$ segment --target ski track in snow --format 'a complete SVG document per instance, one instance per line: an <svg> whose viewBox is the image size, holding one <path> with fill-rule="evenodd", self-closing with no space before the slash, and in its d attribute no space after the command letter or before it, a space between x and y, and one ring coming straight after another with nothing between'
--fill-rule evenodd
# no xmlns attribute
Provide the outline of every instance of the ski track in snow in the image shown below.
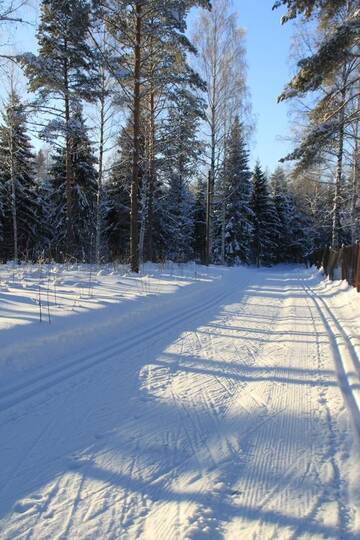
<svg viewBox="0 0 360 540"><path fill-rule="evenodd" d="M157 294L137 306L147 291L145 286L126 313L127 299L123 293L124 308L118 316L111 305L101 310L100 340L92 341L89 333L78 333L79 344L66 326L60 327L70 341L63 358L45 364L32 358L33 374L7 371L7 385L0 385L0 538L25 540L108 539L184 540L189 539L299 540L320 539L355 540L360 538L360 487L359 472L360 406L359 320L353 312L360 309L360 298L336 284L323 282L320 273L297 266L281 266L270 269L211 269L211 278L191 281L162 295L160 275ZM48 339L34 339L31 346L41 359L51 355L59 342L55 323ZM17 349L7 341L7 358L0 370L7 368ZM4 328L2 333L13 332L21 338L21 329ZM123 284L130 283L134 278L123 277ZM96 332L96 319L92 319L92 333ZM25 343L19 343L19 353L24 350Z"/></svg>

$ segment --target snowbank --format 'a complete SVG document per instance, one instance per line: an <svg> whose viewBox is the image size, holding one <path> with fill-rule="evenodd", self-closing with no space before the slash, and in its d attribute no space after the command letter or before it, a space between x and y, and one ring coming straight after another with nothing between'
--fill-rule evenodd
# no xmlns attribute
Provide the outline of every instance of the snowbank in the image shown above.
<svg viewBox="0 0 360 540"><path fill-rule="evenodd" d="M116 329L121 327L122 332L127 326L130 333L136 328L145 312L153 311L156 318L156 312L174 308L172 304L195 293L200 294L205 284L216 284L220 282L226 269L213 267L205 269L194 264L176 264L169 262L163 265L146 264L139 275L132 275L124 265L103 265L99 267L88 265L0 265L0 344L1 348L0 365L0 391L30 374L34 378L38 369L51 368L64 361L70 350L74 360L83 350L103 346L103 340L116 333Z"/></svg>

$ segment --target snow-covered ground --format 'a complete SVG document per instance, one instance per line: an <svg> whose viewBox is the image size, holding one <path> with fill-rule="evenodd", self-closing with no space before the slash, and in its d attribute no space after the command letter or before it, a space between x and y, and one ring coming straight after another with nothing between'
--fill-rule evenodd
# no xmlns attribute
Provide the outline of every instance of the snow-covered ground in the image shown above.
<svg viewBox="0 0 360 540"><path fill-rule="evenodd" d="M0 539L147 539L151 540L214 539L358 539L360 534L359 440L360 436L360 295L343 284L323 281L319 272L298 266L283 266L270 269L210 268L167 264L163 267L147 266L140 277L125 273L124 267L105 267L100 271L87 266L0 267Z"/></svg>

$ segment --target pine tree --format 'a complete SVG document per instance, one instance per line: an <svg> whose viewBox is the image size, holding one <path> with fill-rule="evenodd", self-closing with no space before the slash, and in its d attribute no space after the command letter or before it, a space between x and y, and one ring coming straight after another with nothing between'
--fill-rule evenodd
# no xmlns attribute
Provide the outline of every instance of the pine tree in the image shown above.
<svg viewBox="0 0 360 540"><path fill-rule="evenodd" d="M232 127L227 146L227 154L225 157L223 168L223 183L224 215L225 235L224 242L225 260L227 264L249 263L251 258L252 217L252 211L250 207L251 199L251 173L248 164L248 152L244 141L243 130L238 117L236 117Z"/></svg>
<svg viewBox="0 0 360 540"><path fill-rule="evenodd" d="M2 116L3 120L0 131L0 232L2 239L0 251L0 257L5 259L14 258L16 262L20 257L33 257L35 243L39 226L39 204L36 193L35 184L35 166L33 149L26 128L26 111L14 90L10 95Z"/></svg>
<svg viewBox="0 0 360 540"><path fill-rule="evenodd" d="M87 41L88 35L90 7L88 0L42 0L41 7L41 21L37 32L38 50L38 55L26 54L22 56L25 72L29 79L30 90L38 93L38 104L44 112L55 115L41 135L46 139L63 137L65 141L64 149L65 171L65 191L67 200L64 217L66 224L67 247L69 251L75 250L76 222L76 186L73 181L75 173L72 169L71 148L71 121L74 109L78 106L81 99L91 100L95 97L96 77L93 69L95 65L94 54Z"/></svg>
<svg viewBox="0 0 360 540"><path fill-rule="evenodd" d="M275 207L270 194L267 179L258 163L255 167L253 175L253 187L251 203L251 207L253 214L253 227L252 250L253 260L257 266L271 264L275 262L277 258L277 251L279 247L279 222Z"/></svg>
<svg viewBox="0 0 360 540"><path fill-rule="evenodd" d="M76 225L74 229L74 245L76 249L68 245L67 238L67 207L68 201L66 191L67 187L66 170L66 149L62 147L56 150L50 171L50 175L53 194L53 211L52 220L54 231L53 242L58 252L62 252L63 258L72 255L87 260L93 260L95 249L95 236L97 181L97 173L95 168L96 160L83 118L81 108L78 108L74 113L69 123L71 131L71 151L70 156L73 181L73 213Z"/></svg>
<svg viewBox="0 0 360 540"><path fill-rule="evenodd" d="M358 46L360 19L359 5L357 0L276 0L273 10L285 4L288 9L287 14L281 18L283 23L300 15L307 20L316 15L321 27L331 27L331 32L321 44L315 54L299 62L299 70L288 87L287 92L298 91L304 92L317 89L322 83L345 63L349 57L349 51ZM335 20L338 15L347 12L347 17L340 22Z"/></svg>
<svg viewBox="0 0 360 540"><path fill-rule="evenodd" d="M356 139L349 128L360 119L358 97L360 58L357 51L358 47L360 26L360 13L358 0L318 0L314 2L295 0L279 0L274 7L287 3L288 13L286 20L303 13L307 19L315 12L318 19L317 33L320 37L316 50L312 55L299 61L297 72L278 99L280 101L304 95L309 92L318 92L316 103L311 112L307 111L307 115L310 119L309 128L305 133L298 147L286 159L298 159L302 167L309 167L317 161L321 152L331 151L331 161L336 147L335 185L332 216L332 247L338 247L341 243L343 225L341 220L344 209L343 203L344 161L348 138Z"/></svg>
<svg viewBox="0 0 360 540"><path fill-rule="evenodd" d="M135 272L139 272L139 193L141 181L140 173L141 169L140 141L141 121L144 110L144 100L146 92L150 91L154 95L154 85L161 87L169 83L169 74L178 72L179 58L182 65L187 66L186 59L186 53L194 50L185 35L187 13L192 7L197 5L206 7L210 5L208 0L191 0L187 1L175 0L156 0L149 2L134 0L112 0L108 20L108 28L122 49L122 72L126 74L123 78L123 83L128 83L126 93L129 97L129 107L132 113L133 157L133 164L131 188L130 256L131 269ZM152 69L151 64L154 60L154 56L149 50L149 46L165 53L166 61L157 59L155 63L156 69Z"/></svg>

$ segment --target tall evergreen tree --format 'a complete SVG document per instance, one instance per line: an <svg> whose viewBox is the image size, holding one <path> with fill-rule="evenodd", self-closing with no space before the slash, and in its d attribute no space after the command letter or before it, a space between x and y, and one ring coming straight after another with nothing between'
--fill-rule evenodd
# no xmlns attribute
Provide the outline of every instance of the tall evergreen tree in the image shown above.
<svg viewBox="0 0 360 540"><path fill-rule="evenodd" d="M163 223L164 233L166 239L167 255L171 259L184 261L190 259L193 255L192 249L193 245L194 224L193 219L193 197L190 191L190 182L193 178L195 168L197 164L201 150L201 144L197 137L199 122L203 111L202 102L190 91L183 87L177 89L166 120L163 127L162 140L163 145L162 152L164 156L162 168L166 179L167 187L164 209Z"/></svg>
<svg viewBox="0 0 360 540"><path fill-rule="evenodd" d="M255 167L253 175L253 187L251 203L251 207L253 214L253 227L252 250L253 260L257 266L264 265L268 265L276 262L276 257L279 241L279 222L275 207L271 198L267 179L258 163Z"/></svg>
<svg viewBox="0 0 360 540"><path fill-rule="evenodd" d="M14 90L10 95L2 116L3 121L0 130L0 235L2 239L0 250L0 258L6 259L13 258L17 261L21 257L33 257L35 244L39 226L39 202L37 198L35 186L34 155L31 143L26 128L26 111Z"/></svg>
<svg viewBox="0 0 360 540"><path fill-rule="evenodd" d="M97 172L95 168L96 160L83 118L81 108L78 108L74 113L69 123L71 131L71 151L70 155L73 180L73 213L76 225L73 232L76 249L67 243L67 204L66 149L62 147L57 149L51 166L50 173L53 195L53 213L52 220L54 231L53 244L57 251L61 251L64 257L74 255L83 259L90 260L94 259L97 185Z"/></svg>
<svg viewBox="0 0 360 540"><path fill-rule="evenodd" d="M123 82L128 83L126 93L129 97L129 106L132 116L133 156L133 167L131 187L130 259L131 267L134 272L139 272L139 197L141 164L140 143L141 120L143 116L145 92L149 91L154 96L154 85L159 85L169 84L169 74L178 72L179 59L186 66L186 53L194 50L191 44L185 36L186 18L191 7L198 5L208 8L210 4L208 0L194 0L184 1L174 0L146 2L142 0L110 0L109 5L110 10L107 16L108 28L122 49L121 65L122 63ZM154 56L149 49L150 44L150 48L164 51L166 61L156 58L155 67L151 65L154 61ZM153 110L150 116L154 119Z"/></svg>
<svg viewBox="0 0 360 540"><path fill-rule="evenodd" d="M305 132L299 145L286 159L298 159L303 167L308 167L317 161L324 151L330 152L330 161L332 161L335 147L336 161L334 184L335 184L332 217L332 246L337 247L341 244L343 232L342 216L344 211L344 203L343 190L345 173L344 169L346 147L348 138L357 140L356 131L348 128L359 122L360 117L359 102L359 81L360 57L358 53L360 29L360 13L358 0L318 0L313 2L296 0L280 0L274 5L288 4L288 14L285 19L293 18L302 13L307 19L314 13L318 18L317 36L321 36L315 51L311 56L299 60L297 72L278 99L281 101L311 93L318 92L316 103L311 112L307 111L307 115L310 120L309 129Z"/></svg>
<svg viewBox="0 0 360 540"><path fill-rule="evenodd" d="M127 261L129 257L130 239L130 199L132 167L132 159L131 136L129 133L130 127L128 123L122 130L118 140L118 149L115 161L112 166L109 179L104 188L105 207L104 226L108 241L111 257Z"/></svg>
<svg viewBox="0 0 360 540"><path fill-rule="evenodd" d="M64 217L66 221L66 231L68 250L75 248L76 224L76 185L74 181L75 174L72 168L71 147L71 124L73 111L78 105L81 99L90 100L95 97L94 86L95 79L94 70L93 53L87 41L89 24L90 5L88 0L42 0L41 7L41 21L37 32L38 50L38 55L30 54L23 55L22 59L29 81L31 90L37 92L39 99L38 104L42 110L56 116L49 123L42 136L46 138L63 137L65 141L64 149L65 169L65 188L67 202Z"/></svg>
<svg viewBox="0 0 360 540"><path fill-rule="evenodd" d="M252 222L252 211L250 207L251 201L251 174L248 163L248 153L244 139L243 130L238 117L236 117L233 123L229 138L227 145L227 153L225 157L223 169L223 196L225 204L224 221L225 228L224 251L225 260L227 264L249 263L251 259L251 240L253 227Z"/></svg>

